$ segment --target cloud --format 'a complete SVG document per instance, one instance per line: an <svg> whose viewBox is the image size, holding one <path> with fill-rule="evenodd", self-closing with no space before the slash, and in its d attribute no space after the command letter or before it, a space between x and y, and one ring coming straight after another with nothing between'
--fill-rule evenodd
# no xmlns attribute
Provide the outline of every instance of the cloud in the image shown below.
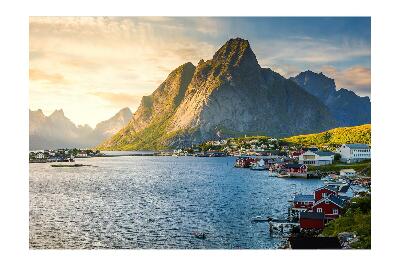
<svg viewBox="0 0 400 266"><path fill-rule="evenodd" d="M29 71L29 79L32 81L45 81L49 83L56 84L63 84L67 83L67 82L64 77L64 76L58 73L48 73L38 69L34 69L30 68Z"/></svg>
<svg viewBox="0 0 400 266"><path fill-rule="evenodd" d="M363 57L370 57L370 45L359 41L343 40L340 42L334 42L323 39L304 37L305 38L294 37L296 38L282 39L274 39L266 41L259 41L255 47L257 56L262 60L267 60L273 63L278 64L328 64L332 63L350 61L353 59Z"/></svg>
<svg viewBox="0 0 400 266"><path fill-rule="evenodd" d="M101 91L103 92L92 92L91 94L101 98L102 99L110 103L111 105L119 107L130 107L135 106L140 102L141 98L141 96L129 94L127 93L119 93L107 92Z"/></svg>
<svg viewBox="0 0 400 266"><path fill-rule="evenodd" d="M361 66L356 66L340 70L332 66L325 66L320 70L328 76L335 79L336 84L337 88L344 88L351 89L361 95L370 95L371 85L371 69Z"/></svg>
<svg viewBox="0 0 400 266"><path fill-rule="evenodd" d="M189 61L195 64L201 59L210 59L220 45L229 38L239 36L249 39L260 64L264 67L270 67L286 77L291 76L305 69L318 69L323 66L348 67L347 61L354 58L370 56L370 46L361 42L351 41L334 42L312 36L301 36L301 34L271 34L267 29L261 38L259 34L264 28L253 27L251 23L238 23L229 18L204 17L65 17L30 17L29 29L30 105L43 108L48 102L70 107L71 119L84 122L80 102L85 102L85 106L94 113L85 110L85 114L91 125L107 116L107 112L113 111L118 107L133 107L140 102L140 96L149 94L154 91L173 69ZM102 88L93 93L92 88ZM119 88L117 91L107 88ZM349 65L362 64L353 62ZM362 74L353 72L356 76Z"/></svg>

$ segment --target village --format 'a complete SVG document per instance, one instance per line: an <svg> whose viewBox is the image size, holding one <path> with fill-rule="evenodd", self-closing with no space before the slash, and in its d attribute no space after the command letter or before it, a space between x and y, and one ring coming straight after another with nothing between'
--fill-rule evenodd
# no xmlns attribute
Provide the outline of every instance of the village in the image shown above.
<svg viewBox="0 0 400 266"><path fill-rule="evenodd" d="M347 211L356 198L370 199L370 192L371 182L370 173L360 166L370 166L371 153L369 145L353 143L340 145L335 152L324 150L320 150L316 147L304 148L289 151L285 154L276 155L270 154L263 156L242 156L237 158L234 166L238 168L247 168L258 171L265 170L267 176L282 178L320 178L324 185L315 189L308 194L295 193L293 199L289 202L287 219L265 218L257 217L253 220L257 222L263 221L268 222L271 234L275 231L283 232L289 228L290 236L283 248L325 248L329 249L342 248L351 248L351 245L359 240L358 236L352 232L341 232L335 237L321 235L325 227ZM356 166L357 171L349 166Z"/></svg>
<svg viewBox="0 0 400 266"><path fill-rule="evenodd" d="M254 171L265 171L265 176L276 178L320 178L323 184L307 194L296 193L288 205L287 218L255 217L253 222L268 222L271 234L283 232L288 229L289 236L282 248L350 248L351 244L358 240L358 236L351 232L342 232L334 237L321 235L330 222L344 215L355 199L369 197L371 184L370 169L371 150L369 145L356 143L338 145L335 149L331 147L324 149L320 149L316 147L302 147L298 145L291 145L276 139L264 137L258 138L247 138L212 141L188 148L160 151L144 154L136 154L134 155L160 156L226 157L231 156L236 158L233 167L240 169ZM88 149L58 149L29 152L29 163L64 162L74 162L76 158L107 157L113 157L102 152Z"/></svg>
<svg viewBox="0 0 400 266"><path fill-rule="evenodd" d="M76 158L82 158L99 157L104 155L98 150L94 151L89 149L75 149L77 148L69 149L56 149L52 150L52 149L47 150L33 151L29 152L29 163L40 163L63 162L74 162Z"/></svg>

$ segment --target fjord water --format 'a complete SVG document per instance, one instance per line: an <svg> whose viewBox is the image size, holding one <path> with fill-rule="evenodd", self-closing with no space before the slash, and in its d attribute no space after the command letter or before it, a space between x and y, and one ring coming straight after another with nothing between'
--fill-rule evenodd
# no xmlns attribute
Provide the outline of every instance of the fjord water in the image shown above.
<svg viewBox="0 0 400 266"><path fill-rule="evenodd" d="M253 248L276 248L282 241L282 236L275 234L270 235L268 223L252 223L251 219L256 216L286 217L288 202L295 192L311 193L313 189L322 184L320 180L292 179L282 179L268 176L266 171L252 171L248 169L238 169L233 167L234 157L211 158L185 157L126 156L120 157L77 159L76 163L90 164L91 166L72 168L62 168L52 167L48 164L30 164L30 177L29 188L30 192L29 235L30 248L43 249L85 249L102 248L155 249L164 248L191 249L206 248L210 249ZM194 237L192 232L206 232L206 239L199 239Z"/></svg>

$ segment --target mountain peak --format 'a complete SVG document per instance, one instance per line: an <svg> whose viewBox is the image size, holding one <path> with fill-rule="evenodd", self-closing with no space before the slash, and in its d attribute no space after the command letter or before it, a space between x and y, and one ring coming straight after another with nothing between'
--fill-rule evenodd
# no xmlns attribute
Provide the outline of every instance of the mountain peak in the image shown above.
<svg viewBox="0 0 400 266"><path fill-rule="evenodd" d="M250 62L253 64L258 64L256 57L251 48L249 41L241 38L229 39L214 55L213 57L213 61L224 62L230 65L237 65L243 62Z"/></svg>
<svg viewBox="0 0 400 266"><path fill-rule="evenodd" d="M241 38L235 38L227 41L214 55L212 59L205 61L201 59L195 69L190 63L183 65L172 71L150 96L144 97L141 104L128 124L115 135L100 145L98 149L128 149L132 150L143 149L160 149L185 146L216 138L259 134L263 134L277 137L324 130L337 125L325 105L316 98L303 90L299 86L270 70L265 70L260 67L248 41Z"/></svg>
<svg viewBox="0 0 400 266"><path fill-rule="evenodd" d="M44 114L42 110L43 109L38 109L35 111L33 111L29 109L30 113L32 113L44 116Z"/></svg>
<svg viewBox="0 0 400 266"><path fill-rule="evenodd" d="M63 115L64 117L64 114L63 109L57 109L50 115Z"/></svg>
<svg viewBox="0 0 400 266"><path fill-rule="evenodd" d="M126 108L122 108L118 113L119 114L125 114L132 115L132 113L129 107L124 107Z"/></svg>
<svg viewBox="0 0 400 266"><path fill-rule="evenodd" d="M370 123L370 110L371 106L369 97L360 97L353 91L344 89L336 90L336 86L334 80L326 76L321 72L317 74L317 73L308 70L300 73L295 77L290 78L308 92L316 97L326 105L339 123L341 126L351 126Z"/></svg>
<svg viewBox="0 0 400 266"><path fill-rule="evenodd" d="M332 94L336 92L336 85L334 80L326 76L321 72L320 73L316 73L310 70L308 70L298 74L298 75L290 79L294 80L297 84L304 88L308 92L320 98L325 98Z"/></svg>

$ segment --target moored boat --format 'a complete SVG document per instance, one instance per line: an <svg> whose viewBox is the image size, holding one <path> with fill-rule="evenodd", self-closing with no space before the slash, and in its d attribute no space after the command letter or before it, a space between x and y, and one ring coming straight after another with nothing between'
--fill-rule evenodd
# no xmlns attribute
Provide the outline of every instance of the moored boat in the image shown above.
<svg viewBox="0 0 400 266"><path fill-rule="evenodd" d="M253 170L258 170L258 171L262 170L266 170L266 168L265 161L262 159L261 159L257 161L252 163L250 169Z"/></svg>
<svg viewBox="0 0 400 266"><path fill-rule="evenodd" d="M278 177L278 173L272 171L268 171L268 176L273 177Z"/></svg>

